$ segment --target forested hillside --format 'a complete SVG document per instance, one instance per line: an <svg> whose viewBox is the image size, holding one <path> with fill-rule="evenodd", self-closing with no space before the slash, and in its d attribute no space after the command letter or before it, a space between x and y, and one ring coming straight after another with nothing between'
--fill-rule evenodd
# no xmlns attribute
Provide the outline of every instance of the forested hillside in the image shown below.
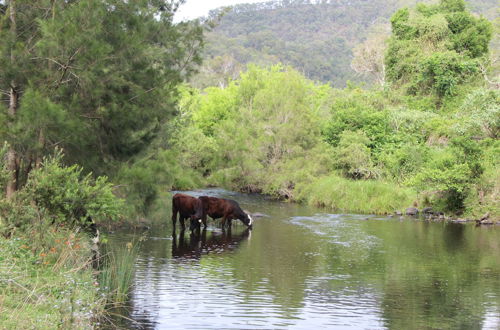
<svg viewBox="0 0 500 330"><path fill-rule="evenodd" d="M299 0L271 1L262 3L237 5L228 10L223 8L211 12L211 17L215 17L222 12L227 11L216 28L212 32L207 34L207 47L205 53L205 62L199 75L192 81L199 87L214 85L226 85L228 80L234 79L246 63L269 64L283 63L294 67L310 79L323 82L330 82L337 87L345 86L346 80L359 81L366 79L356 74L350 66L353 55L353 48L365 39L371 32L385 37L390 33L389 18L397 8L416 4L417 0L325 0L321 1ZM491 19L497 15L498 4L497 0L470 0L468 6L475 12L480 13Z"/></svg>

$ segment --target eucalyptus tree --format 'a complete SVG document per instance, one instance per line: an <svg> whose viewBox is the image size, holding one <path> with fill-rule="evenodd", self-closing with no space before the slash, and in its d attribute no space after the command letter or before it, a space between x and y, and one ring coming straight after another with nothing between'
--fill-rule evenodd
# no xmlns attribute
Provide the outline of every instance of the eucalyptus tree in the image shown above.
<svg viewBox="0 0 500 330"><path fill-rule="evenodd" d="M7 195L11 196L30 170L39 164L41 157L57 146L64 149L68 162L82 164L87 170L101 174L110 172L118 162L127 160L139 152L152 140L161 124L170 118L174 111L177 85L189 76L200 61L200 52L203 45L203 28L197 21L173 23L173 16L182 1L170 0L69 0L65 1L47 0L0 0L0 90L2 94L0 105L1 139L9 142L8 162L12 177L7 185Z"/></svg>

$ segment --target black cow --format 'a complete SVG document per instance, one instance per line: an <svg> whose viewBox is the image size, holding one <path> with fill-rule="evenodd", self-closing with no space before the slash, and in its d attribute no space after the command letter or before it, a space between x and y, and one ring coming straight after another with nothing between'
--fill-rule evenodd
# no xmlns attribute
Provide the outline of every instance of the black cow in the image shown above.
<svg viewBox="0 0 500 330"><path fill-rule="evenodd" d="M176 193L172 199L172 217L173 229L175 232L177 216L177 213L179 213L179 220L183 231L185 227L184 220L189 218L191 221L191 228L193 228L193 224L199 222L203 215L203 206L201 201L197 198L184 194L180 193Z"/></svg>
<svg viewBox="0 0 500 330"><path fill-rule="evenodd" d="M206 221L207 215L214 219L222 218L222 227L228 226L229 228L233 219L238 219L250 228L252 226L253 220L250 215L242 210L237 202L233 200L219 198L206 196L200 196L199 199L202 203L203 207L203 211L202 220L205 227L206 227Z"/></svg>

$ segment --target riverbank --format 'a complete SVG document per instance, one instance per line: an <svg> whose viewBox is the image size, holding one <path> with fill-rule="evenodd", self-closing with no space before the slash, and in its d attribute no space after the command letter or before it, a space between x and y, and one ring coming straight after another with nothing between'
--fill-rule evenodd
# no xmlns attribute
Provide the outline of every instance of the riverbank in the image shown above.
<svg viewBox="0 0 500 330"><path fill-rule="evenodd" d="M419 219L436 222L471 223L485 225L500 224L500 219L497 213L489 212L477 217L464 215L460 216L444 213L430 207L412 207L413 203L418 200L417 193L410 189L390 185L374 181L352 181L333 176L328 179L321 178L311 184L297 187L292 198L285 199L279 196L252 191L251 193L257 193L271 200L286 202L298 205L308 205L336 213L349 214L359 214L398 217L405 219ZM139 218L133 223L121 223L116 227L140 230L145 230L156 224L170 222L171 210L171 195L163 193L155 202L147 218ZM250 193L246 187L225 187L220 188L241 193ZM216 187L212 185L206 188L201 187L193 188L195 192L202 189L212 189ZM251 212L262 213L262 210L252 209ZM418 210L416 214L407 212ZM189 194L189 190L183 190Z"/></svg>
<svg viewBox="0 0 500 330"><path fill-rule="evenodd" d="M87 329L92 328L105 311L106 300L101 291L91 264L90 238L85 234L62 229L50 228L44 232L33 232L7 239L0 235L0 328L5 329L51 329L56 328Z"/></svg>

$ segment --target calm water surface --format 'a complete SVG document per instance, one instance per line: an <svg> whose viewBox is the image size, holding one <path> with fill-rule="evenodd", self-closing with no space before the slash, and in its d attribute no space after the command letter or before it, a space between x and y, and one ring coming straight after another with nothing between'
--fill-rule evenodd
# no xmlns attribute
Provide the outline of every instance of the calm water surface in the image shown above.
<svg viewBox="0 0 500 330"><path fill-rule="evenodd" d="M142 329L402 329L500 329L500 226L478 227L470 225L434 223L412 220L398 220L376 216L331 214L319 209L267 200L260 195L244 195L217 189L187 192L192 195L210 195L236 199L244 209L268 215L256 219L253 230L249 231L238 221L233 221L232 232L223 232L214 221L198 236L187 231L173 236L169 214L164 214L169 226L151 230L141 246L135 265L134 287L126 316L135 321L122 321L122 327ZM134 237L131 233L118 233L110 236L111 244L124 245Z"/></svg>

